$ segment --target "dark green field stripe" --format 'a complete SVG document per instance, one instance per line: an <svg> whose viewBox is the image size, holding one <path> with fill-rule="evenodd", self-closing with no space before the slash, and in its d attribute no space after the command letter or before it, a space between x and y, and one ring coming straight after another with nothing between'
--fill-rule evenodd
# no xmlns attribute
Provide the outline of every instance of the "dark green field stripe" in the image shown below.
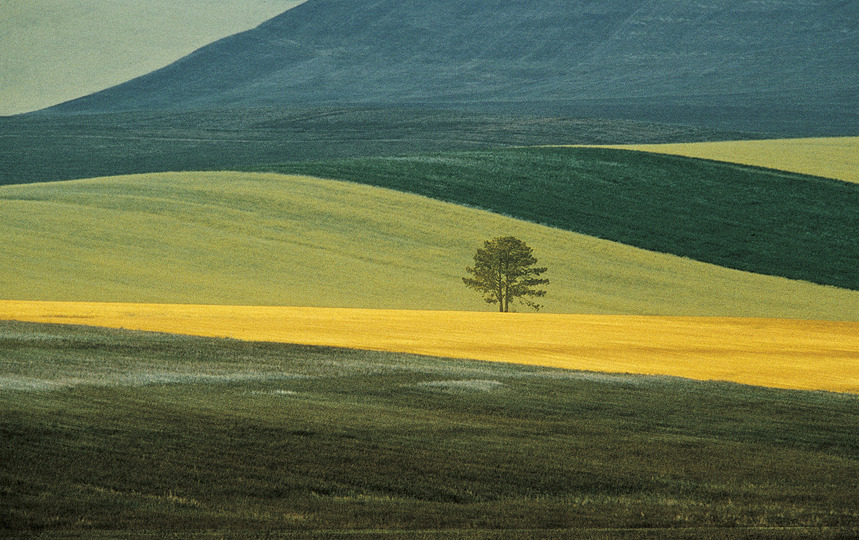
<svg viewBox="0 0 859 540"><path fill-rule="evenodd" d="M312 175L379 186L484 209L525 220L731 268L859 290L859 185L828 179L689 158L610 149L582 148L516 148L494 150L280 164L262 170Z"/></svg>

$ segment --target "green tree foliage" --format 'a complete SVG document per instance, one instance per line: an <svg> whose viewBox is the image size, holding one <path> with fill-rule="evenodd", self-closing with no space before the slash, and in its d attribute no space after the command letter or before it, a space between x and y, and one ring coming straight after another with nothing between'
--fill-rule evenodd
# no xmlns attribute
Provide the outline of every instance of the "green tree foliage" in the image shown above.
<svg viewBox="0 0 859 540"><path fill-rule="evenodd" d="M548 268L533 267L537 262L532 249L520 239L513 237L498 237L485 241L482 249L478 249L474 257L474 266L465 270L474 277L466 277L462 279L466 286L483 294L486 302L492 304L499 304L499 312L508 312L511 299L516 300L536 310L542 307L530 299L545 296L546 291L534 287L550 283L548 279L539 278Z"/></svg>

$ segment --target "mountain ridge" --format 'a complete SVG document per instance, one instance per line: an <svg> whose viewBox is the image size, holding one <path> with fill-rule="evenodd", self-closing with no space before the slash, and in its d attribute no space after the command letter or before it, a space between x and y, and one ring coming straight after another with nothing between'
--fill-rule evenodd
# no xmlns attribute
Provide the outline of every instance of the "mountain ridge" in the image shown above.
<svg viewBox="0 0 859 540"><path fill-rule="evenodd" d="M512 3L495 0L411 2L403 0L310 0L250 30L215 42L162 69L113 88L54 107L53 112L98 112L122 110L251 106L380 105L445 107L547 115L601 116L699 124L717 128L797 134L851 134L859 120L856 109L859 74L854 57L859 45L859 31L849 24L859 18L859 4L830 0L809 3L708 0L689 7L664 0L647 1L595 0L580 2L576 8L551 0Z"/></svg>

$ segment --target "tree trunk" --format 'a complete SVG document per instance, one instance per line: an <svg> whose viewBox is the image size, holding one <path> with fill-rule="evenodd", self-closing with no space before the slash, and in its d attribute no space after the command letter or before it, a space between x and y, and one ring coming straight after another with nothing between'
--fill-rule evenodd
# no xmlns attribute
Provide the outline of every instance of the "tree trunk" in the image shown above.
<svg viewBox="0 0 859 540"><path fill-rule="evenodd" d="M508 312L509 308L509 286L508 263L506 256L502 257L501 272L503 287L503 300L502 298L503 307L502 312Z"/></svg>

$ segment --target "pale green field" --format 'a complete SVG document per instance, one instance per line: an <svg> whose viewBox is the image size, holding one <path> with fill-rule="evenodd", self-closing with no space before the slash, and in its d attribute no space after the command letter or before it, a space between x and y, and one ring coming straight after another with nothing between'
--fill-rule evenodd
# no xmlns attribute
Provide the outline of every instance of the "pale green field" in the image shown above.
<svg viewBox="0 0 859 540"><path fill-rule="evenodd" d="M730 270L406 194L356 184L271 174L220 172L197 172L138 175L66 182L0 187L0 233L4 240L0 271L0 299L25 300L136 302L454 310L494 310L461 284L461 276L484 239L501 234L518 236L533 247L550 280L544 311L559 313L690 315L859 320L859 292Z"/></svg>
<svg viewBox="0 0 859 540"><path fill-rule="evenodd" d="M36 0L16 1L0 1L0 115L14 114L35 110L97 91L158 69L207 44L229 35L249 29L303 1L299 0L152 0Z"/></svg>
<svg viewBox="0 0 859 540"><path fill-rule="evenodd" d="M689 143L629 145L609 145L603 147L635 150L707 159L756 166L837 179L852 182L859 182L859 137L823 137L809 138Z"/></svg>

